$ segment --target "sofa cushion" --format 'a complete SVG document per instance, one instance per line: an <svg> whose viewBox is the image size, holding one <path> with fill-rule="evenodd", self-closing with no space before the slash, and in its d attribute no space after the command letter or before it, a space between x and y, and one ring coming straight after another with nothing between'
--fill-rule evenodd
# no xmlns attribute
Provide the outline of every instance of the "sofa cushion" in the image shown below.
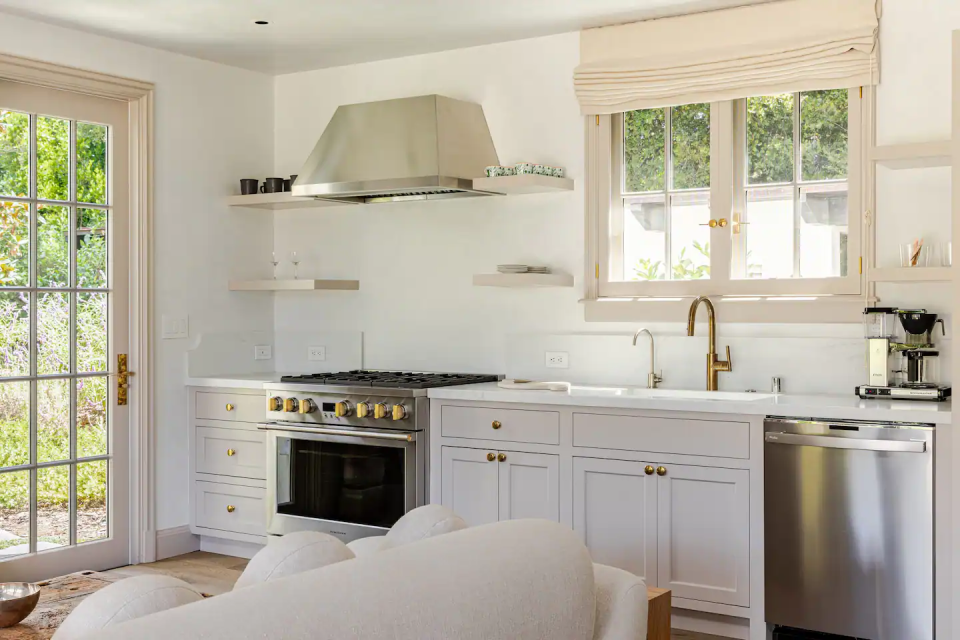
<svg viewBox="0 0 960 640"><path fill-rule="evenodd" d="M347 543L347 547L358 557L360 557L380 551L384 541L384 536L372 536L361 538Z"/></svg>
<svg viewBox="0 0 960 640"><path fill-rule="evenodd" d="M450 509L441 505L431 504L414 509L400 518L386 535L380 548L383 551L440 535L464 529L468 526L464 520Z"/></svg>
<svg viewBox="0 0 960 640"><path fill-rule="evenodd" d="M637 637L637 630L646 630L648 606L646 585L642 579L626 571L604 565L594 564L593 568L596 587L596 626L593 640L601 640Z"/></svg>
<svg viewBox="0 0 960 640"><path fill-rule="evenodd" d="M341 541L327 534L309 531L288 534L272 540L252 558L236 583L233 589L239 589L264 582L323 567L346 560L354 558L354 553Z"/></svg>
<svg viewBox="0 0 960 640"><path fill-rule="evenodd" d="M201 593L184 581L166 575L145 575L128 578L109 585L85 598L63 622L53 636L54 640L75 640L116 624L183 605L203 600Z"/></svg>

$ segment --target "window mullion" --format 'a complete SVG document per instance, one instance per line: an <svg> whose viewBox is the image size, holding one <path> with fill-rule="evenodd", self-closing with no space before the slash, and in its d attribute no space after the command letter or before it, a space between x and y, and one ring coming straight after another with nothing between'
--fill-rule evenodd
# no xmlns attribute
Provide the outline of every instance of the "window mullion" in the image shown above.
<svg viewBox="0 0 960 640"><path fill-rule="evenodd" d="M799 92L794 94L793 133L794 157L793 188L793 278L801 278L800 268L801 262L800 250L801 246L800 229L801 221L800 186L802 175L801 95Z"/></svg>
<svg viewBox="0 0 960 640"><path fill-rule="evenodd" d="M725 101L711 104L710 149L710 210L712 219L726 218L728 222L732 219L734 178L736 174L733 165L734 159L733 116L733 101ZM723 283L730 281L732 248L732 224L722 228L718 226L710 230L711 249L710 254L710 280Z"/></svg>
<svg viewBox="0 0 960 640"><path fill-rule="evenodd" d="M672 209L671 192L673 187L672 128L672 108L666 106L664 118L665 171L664 176L665 231L664 236L665 248L664 252L666 272L665 280L673 280L672 232Z"/></svg>

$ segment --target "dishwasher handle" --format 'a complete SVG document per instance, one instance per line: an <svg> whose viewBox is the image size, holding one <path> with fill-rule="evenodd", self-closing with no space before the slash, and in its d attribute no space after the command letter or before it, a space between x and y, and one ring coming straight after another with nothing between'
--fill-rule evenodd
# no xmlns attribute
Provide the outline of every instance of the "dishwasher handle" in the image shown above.
<svg viewBox="0 0 960 640"><path fill-rule="evenodd" d="M883 440L848 438L831 436L798 434L782 432L769 432L765 434L765 442L770 444L801 445L838 449L912 453L923 453L927 450L925 441L907 440Z"/></svg>

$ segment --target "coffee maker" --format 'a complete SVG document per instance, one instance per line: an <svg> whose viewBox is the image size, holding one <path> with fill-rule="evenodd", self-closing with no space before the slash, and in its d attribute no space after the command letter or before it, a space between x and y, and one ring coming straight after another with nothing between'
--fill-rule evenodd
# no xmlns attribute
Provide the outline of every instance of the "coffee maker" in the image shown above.
<svg viewBox="0 0 960 640"><path fill-rule="evenodd" d="M944 401L951 396L951 387L939 383L939 351L933 341L936 327L940 325L941 335L946 335L943 320L923 309L866 308L864 312L865 337L868 343L868 368L869 384L857 387L857 394L863 398L881 398Z"/></svg>

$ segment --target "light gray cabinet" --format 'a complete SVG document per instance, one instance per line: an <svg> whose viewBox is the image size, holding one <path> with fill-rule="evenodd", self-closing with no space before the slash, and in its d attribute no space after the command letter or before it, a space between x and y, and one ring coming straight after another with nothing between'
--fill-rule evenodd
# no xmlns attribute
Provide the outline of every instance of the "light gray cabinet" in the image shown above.
<svg viewBox="0 0 960 640"><path fill-rule="evenodd" d="M499 518L499 472L494 451L494 460L488 460L489 451L456 447L442 447L442 490L441 503L459 515L471 526L475 526L497 522Z"/></svg>

